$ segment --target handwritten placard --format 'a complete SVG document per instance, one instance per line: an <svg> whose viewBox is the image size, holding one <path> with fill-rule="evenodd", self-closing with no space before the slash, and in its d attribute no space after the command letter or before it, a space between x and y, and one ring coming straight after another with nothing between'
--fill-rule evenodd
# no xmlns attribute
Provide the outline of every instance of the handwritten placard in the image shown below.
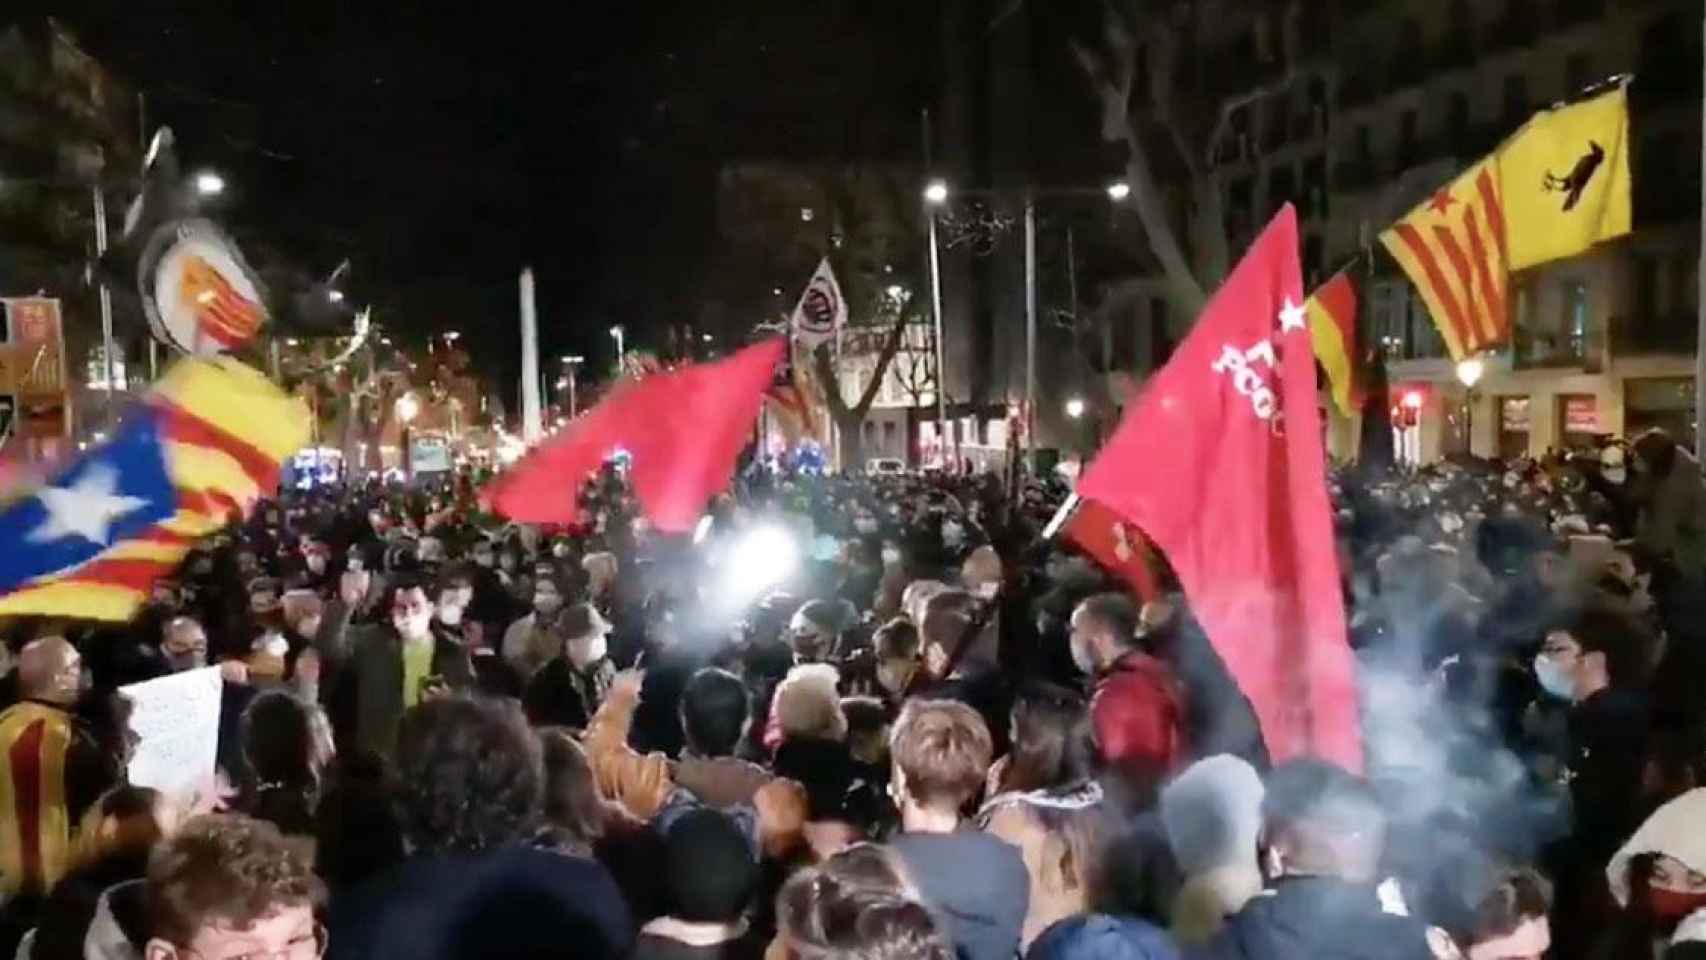
<svg viewBox="0 0 1706 960"><path fill-rule="evenodd" d="M152 787L168 794L186 795L214 781L222 695L222 679L218 666L183 672L120 688L133 705L130 727L139 739L128 770L131 784Z"/></svg>

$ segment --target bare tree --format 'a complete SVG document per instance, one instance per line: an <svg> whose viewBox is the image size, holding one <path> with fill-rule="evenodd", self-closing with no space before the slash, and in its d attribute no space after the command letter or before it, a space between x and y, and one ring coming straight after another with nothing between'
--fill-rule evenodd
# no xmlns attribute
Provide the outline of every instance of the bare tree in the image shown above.
<svg viewBox="0 0 1706 960"><path fill-rule="evenodd" d="M921 332L919 336L909 339L903 331L903 344L894 361L896 377L913 408L921 408L933 402L938 387L934 329L932 323L909 323L908 328Z"/></svg>
<svg viewBox="0 0 1706 960"><path fill-rule="evenodd" d="M1185 315L1196 315L1229 268L1232 254L1222 186L1214 174L1216 156L1234 135L1235 118L1246 116L1249 108L1286 91L1296 82L1301 15L1308 0L1104 0L1101 33L1095 41L1074 43L1074 52L1101 106L1103 138L1127 146L1128 201L1141 223L1144 238L1165 276L1168 299ZM1227 55L1214 34L1229 24L1252 24L1249 47L1255 56L1253 83L1227 84L1226 72L1248 66ZM1186 191L1185 222L1178 222L1171 207L1170 187ZM1256 138L1249 135L1247 143L1234 140L1240 149L1254 149Z"/></svg>

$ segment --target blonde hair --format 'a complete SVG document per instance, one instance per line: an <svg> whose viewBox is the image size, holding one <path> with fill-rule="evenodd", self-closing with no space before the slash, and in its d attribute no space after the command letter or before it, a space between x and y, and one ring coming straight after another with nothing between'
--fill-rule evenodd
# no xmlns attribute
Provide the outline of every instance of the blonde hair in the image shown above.
<svg viewBox="0 0 1706 960"><path fill-rule="evenodd" d="M914 700L907 703L893 729L890 746L894 766L905 776L905 791L920 804L961 808L983 787L993 752L992 737L983 718L966 704L948 700Z"/></svg>
<svg viewBox="0 0 1706 960"><path fill-rule="evenodd" d="M837 690L839 675L834 666L827 664L804 664L793 668L776 688L774 711L783 736L844 740L847 732L847 719L841 707Z"/></svg>

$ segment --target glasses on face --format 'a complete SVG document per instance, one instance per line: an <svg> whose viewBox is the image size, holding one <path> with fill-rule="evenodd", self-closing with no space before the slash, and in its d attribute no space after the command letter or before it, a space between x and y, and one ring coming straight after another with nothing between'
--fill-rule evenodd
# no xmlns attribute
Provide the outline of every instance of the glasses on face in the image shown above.
<svg viewBox="0 0 1706 960"><path fill-rule="evenodd" d="M301 934L291 939L280 950L250 949L238 944L232 944L233 952L221 952L211 955L201 953L189 947L172 947L175 956L187 960L320 960L325 954L330 937L324 925L316 922L311 932Z"/></svg>

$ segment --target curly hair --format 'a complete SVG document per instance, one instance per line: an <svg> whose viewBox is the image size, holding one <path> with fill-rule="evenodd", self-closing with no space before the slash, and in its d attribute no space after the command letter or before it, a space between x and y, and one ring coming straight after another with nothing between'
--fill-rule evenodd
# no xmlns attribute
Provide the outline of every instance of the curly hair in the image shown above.
<svg viewBox="0 0 1706 960"><path fill-rule="evenodd" d="M399 732L397 754L400 818L406 836L417 850L474 852L525 839L536 828L543 811L544 775L541 746L515 702L459 697L424 702L405 713Z"/></svg>
<svg viewBox="0 0 1706 960"><path fill-rule="evenodd" d="M829 863L823 867L801 871L788 880L778 897L778 931L788 945L790 955L805 960L953 960L954 950L928 910L897 884L892 887L880 877L844 877Z"/></svg>
<svg viewBox="0 0 1706 960"><path fill-rule="evenodd" d="M175 835L161 844L151 859L144 889L149 928L154 935L182 948L192 942L198 931L215 922L242 929L282 908L319 905L324 899L323 887L305 862L289 847L275 826L240 815L206 815L189 820Z"/></svg>

